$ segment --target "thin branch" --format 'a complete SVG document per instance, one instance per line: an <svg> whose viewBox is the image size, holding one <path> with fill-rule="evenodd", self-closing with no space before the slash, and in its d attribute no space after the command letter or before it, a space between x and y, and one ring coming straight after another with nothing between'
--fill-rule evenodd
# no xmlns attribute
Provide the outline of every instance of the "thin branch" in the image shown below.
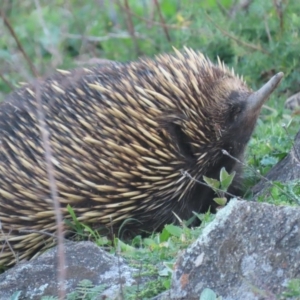
<svg viewBox="0 0 300 300"><path fill-rule="evenodd" d="M157 26L162 27L163 25L162 23L158 22L145 18L142 17L134 13L130 10L131 11L127 11L128 13L129 14L140 20L144 21L148 24ZM188 27L179 25L169 24L164 24L165 27L171 29L191 29Z"/></svg>
<svg viewBox="0 0 300 300"><path fill-rule="evenodd" d="M283 12L282 1L280 0L273 0L273 3L277 14L279 19L280 24L280 28L281 32L283 32L284 24L284 17Z"/></svg>
<svg viewBox="0 0 300 300"><path fill-rule="evenodd" d="M50 33L47 27L43 17L42 10L39 0L34 0L37 9L39 20L39 21L43 30L44 34L47 38L47 39L51 40L50 35ZM50 44L47 49L55 59L54 61L54 65L56 65L61 64L62 60L62 58L59 52L56 47L52 44Z"/></svg>
<svg viewBox="0 0 300 300"><path fill-rule="evenodd" d="M1 72L0 75L0 77L5 84L12 90L15 88L4 76Z"/></svg>
<svg viewBox="0 0 300 300"><path fill-rule="evenodd" d="M59 201L58 198L58 192L55 180L54 173L54 168L52 164L53 158L49 140L49 132L47 129L45 118L43 111L42 103L40 85L38 81L36 87L36 97L38 109L38 117L42 139L44 147L45 154L45 158L47 169L48 180L54 207L55 214L57 227L58 251L57 250L58 262L58 275L59 295L59 299L65 299L66 293L65 283L66 275L66 263L64 242L63 219Z"/></svg>
<svg viewBox="0 0 300 300"><path fill-rule="evenodd" d="M155 5L153 1L151 1L149 5L151 7L147 8L149 7L146 8L146 3L144 0L143 3L145 8L145 12L147 12L147 15L151 21L151 22L149 22L147 19L146 23L147 28L152 28L152 24L151 23L152 21L153 23L153 21L155 17ZM144 16L146 15L145 13Z"/></svg>
<svg viewBox="0 0 300 300"><path fill-rule="evenodd" d="M13 37L16 43L19 50L22 54L27 62L30 68L32 73L35 77L39 77L36 69L26 53L23 48L14 30L5 14L2 10L0 10L0 14L4 22L5 26L6 26Z"/></svg>
<svg viewBox="0 0 300 300"><path fill-rule="evenodd" d="M207 187L215 191L221 192L233 198L243 199L240 197L235 195L221 189L217 188L212 189L212 187L206 183L196 179L190 175L187 171L181 171L182 175L188 178L197 183Z"/></svg>
<svg viewBox="0 0 300 300"><path fill-rule="evenodd" d="M8 236L10 235L11 231L11 229L8 234L8 235L5 234L2 228L2 225L0 220L0 231L1 235L5 238L5 242L1 250L0 254L2 254L6 245L7 245L10 250L15 258L15 261L18 262L18 258L14 250L9 241Z"/></svg>
<svg viewBox="0 0 300 300"><path fill-rule="evenodd" d="M230 14L229 13L226 9L222 4L220 1L221 0L217 0L216 2L218 7L219 7L220 10L223 15L228 18Z"/></svg>
<svg viewBox="0 0 300 300"><path fill-rule="evenodd" d="M63 36L68 38L75 39L84 39L90 42L101 42L106 41L112 39L124 39L131 38L131 35L127 33L110 33L105 36L100 37L94 36L89 36L77 34L73 34L65 33L67 34L63 34ZM136 32L135 33L135 37L141 39L147 39L147 37Z"/></svg>
<svg viewBox="0 0 300 300"><path fill-rule="evenodd" d="M158 0L153 0L157 8L157 9L162 27L165 33L166 37L169 43L170 41L171 43L171 38L169 34L168 29L166 25L165 21L162 15L159 3L158 4Z"/></svg>
<svg viewBox="0 0 300 300"><path fill-rule="evenodd" d="M272 36L271 36L269 27L268 22L266 15L264 15L264 19L265 29L268 37L269 43L272 43Z"/></svg>
<svg viewBox="0 0 300 300"><path fill-rule="evenodd" d="M123 6L120 2L120 0L117 0L118 4L121 9L125 10L126 14L126 21L128 32L130 33L135 49L136 54L139 55L141 54L138 44L137 39L135 33L133 22L131 16L131 11L129 5L128 0L124 0L124 8Z"/></svg>
<svg viewBox="0 0 300 300"><path fill-rule="evenodd" d="M261 52L265 54L270 55L270 53L261 47L256 45L247 43L239 39L233 35L227 32L220 27L212 20L208 14L206 14L207 19L220 31L226 36L235 41L239 44L243 46L251 49L257 51Z"/></svg>

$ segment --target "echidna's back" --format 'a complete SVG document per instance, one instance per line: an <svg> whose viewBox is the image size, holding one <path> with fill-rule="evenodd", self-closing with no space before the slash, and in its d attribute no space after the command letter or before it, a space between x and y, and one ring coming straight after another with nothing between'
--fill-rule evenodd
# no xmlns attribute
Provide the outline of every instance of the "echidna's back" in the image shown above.
<svg viewBox="0 0 300 300"><path fill-rule="evenodd" d="M0 264L11 262L28 257L38 249L52 244L50 235L55 233L55 219L50 191L37 111L37 96L41 101L50 136L50 143L53 155L52 162L55 168L56 183L59 191L59 198L64 215L68 215L66 205L70 204L75 211L79 221L90 224L107 224L112 220L115 224L132 217L138 217L139 221L148 221L142 226L151 230L169 218L174 219L170 209L174 206L171 201L180 191L174 193L178 179L182 177L179 170L185 165L184 157L180 157L175 145L170 144L171 138L162 126L168 114L177 109L173 101L161 87L161 83L152 69L143 64L132 63L131 65L111 64L91 69L84 69L72 71L61 71L44 81L25 86L10 95L5 102L0 105L0 217L3 233L0 237L3 250L0 256ZM156 93L162 94L157 100ZM13 254L8 243L14 248Z"/></svg>
<svg viewBox="0 0 300 300"><path fill-rule="evenodd" d="M252 93L243 81L221 63L214 65L201 54L187 49L184 54L177 52L175 56L161 55L154 60L146 59L126 64L110 63L89 69L62 71L40 83L25 86L9 96L0 106L0 218L2 229L0 233L0 264L9 265L20 259L31 257L39 249L44 249L55 243L55 220L44 155L44 145L41 138L37 106L37 99L41 100L47 126L53 156L51 160L53 165L60 204L65 218L70 218L67 209L68 203L72 207L79 221L91 226L100 225L118 228L126 219L131 219L126 225L139 230L155 230L166 223L176 221L176 214L182 219L190 218L193 211L202 212L214 206L212 190L199 182L204 175L218 179L221 167L225 167L228 172L235 170L240 171L232 160L221 153L223 148L233 156L241 157L253 130L260 109L259 105L248 111L247 100ZM238 184L240 176L233 183L232 194ZM133 218L139 223L132 226Z"/></svg>

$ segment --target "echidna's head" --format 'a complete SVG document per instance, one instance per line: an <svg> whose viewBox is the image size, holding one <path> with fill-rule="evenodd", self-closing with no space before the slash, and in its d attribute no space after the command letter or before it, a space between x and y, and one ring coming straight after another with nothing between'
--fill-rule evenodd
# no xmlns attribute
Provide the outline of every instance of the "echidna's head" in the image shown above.
<svg viewBox="0 0 300 300"><path fill-rule="evenodd" d="M224 162L222 151L224 149L237 158L241 157L254 129L258 116L263 105L283 77L282 72L276 75L257 92L253 92L246 84L243 79L236 75L221 62L215 65L202 55L186 48L184 53L175 50L178 56L171 56L165 55L157 58L155 65L147 60L146 65L152 64L152 72L147 79L155 88L160 95L159 101L163 113L163 122L167 131L167 135L170 135L170 141L185 163L185 168L195 175L204 173L211 169L226 166L232 167L232 161Z"/></svg>
<svg viewBox="0 0 300 300"><path fill-rule="evenodd" d="M186 48L185 54L177 52L178 59L172 57L167 60L165 56L160 62L163 62L165 68L160 68L165 78L161 81L162 89L167 85L163 82L167 80L168 86L175 96L172 102L176 104L177 112L170 114L170 119L173 119L180 140L176 144L181 145L181 149L191 156L197 157L198 164L202 164L208 156L212 161L214 155L220 155L220 150L224 149L228 151L233 155L239 155L243 150L250 138L254 128L262 106L279 83L284 73L278 73L258 91L254 92L247 86L243 79L235 75L233 71L228 69L224 64L220 62L216 65L213 64L200 53L196 53Z"/></svg>
<svg viewBox="0 0 300 300"><path fill-rule="evenodd" d="M220 103L221 110L219 110L220 114L223 113L216 121L219 127L220 131L215 133L222 142L225 148L234 155L237 155L240 150L248 143L263 105L277 86L283 76L283 73L278 73L265 84L262 88L255 92L248 88L244 82L239 78L229 74L220 79L215 85L214 97L218 99L215 103Z"/></svg>

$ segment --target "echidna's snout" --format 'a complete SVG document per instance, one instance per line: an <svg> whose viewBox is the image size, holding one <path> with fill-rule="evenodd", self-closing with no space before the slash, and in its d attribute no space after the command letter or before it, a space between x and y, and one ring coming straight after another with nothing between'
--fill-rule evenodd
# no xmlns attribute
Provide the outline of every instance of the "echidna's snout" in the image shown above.
<svg viewBox="0 0 300 300"><path fill-rule="evenodd" d="M248 105L247 106L247 113L251 114L255 114L260 111L263 104L267 101L269 97L279 84L284 75L281 71L275 75L265 84L258 90L251 95L247 100Z"/></svg>

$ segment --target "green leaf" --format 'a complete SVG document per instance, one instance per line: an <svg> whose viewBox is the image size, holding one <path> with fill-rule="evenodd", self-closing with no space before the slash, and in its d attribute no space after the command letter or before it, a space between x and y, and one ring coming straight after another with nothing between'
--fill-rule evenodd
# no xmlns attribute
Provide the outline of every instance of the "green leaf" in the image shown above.
<svg viewBox="0 0 300 300"><path fill-rule="evenodd" d="M217 298L217 297L214 291L208 288L205 288L202 292L200 296L199 300L216 300Z"/></svg>
<svg viewBox="0 0 300 300"><path fill-rule="evenodd" d="M218 180L211 178L209 178L205 176L203 176L203 179L205 182L206 183L214 190L219 189L220 185L220 182Z"/></svg>
<svg viewBox="0 0 300 300"><path fill-rule="evenodd" d="M163 279L162 283L165 288L166 289L170 289L171 285L171 279L169 278L164 280Z"/></svg>
<svg viewBox="0 0 300 300"><path fill-rule="evenodd" d="M170 224L168 225L166 225L165 228L171 235L175 236L180 238L182 234L182 229L181 227Z"/></svg>
<svg viewBox="0 0 300 300"><path fill-rule="evenodd" d="M188 227L194 222L197 217L198 219L198 215L196 214L193 215L193 216L186 221L184 223L185 226Z"/></svg>
<svg viewBox="0 0 300 300"><path fill-rule="evenodd" d="M168 0L162 0L160 4L160 8L162 12L165 16L174 16L176 13L176 3L172 3L172 1Z"/></svg>
<svg viewBox="0 0 300 300"><path fill-rule="evenodd" d="M160 242L165 242L169 239L170 235L169 231L168 231L165 227L159 237L160 238Z"/></svg>
<svg viewBox="0 0 300 300"><path fill-rule="evenodd" d="M226 191L231 184L235 176L236 172L234 171L230 174L226 171L227 170L223 167L220 172L220 178L221 186L222 190Z"/></svg>
<svg viewBox="0 0 300 300"><path fill-rule="evenodd" d="M70 205L68 203L67 208L67 210L71 216L76 228L79 230L80 229L83 227L81 223L78 220L74 211Z"/></svg>
<svg viewBox="0 0 300 300"><path fill-rule="evenodd" d="M133 246L141 247L142 243L142 236L140 235L138 235L134 237L131 242Z"/></svg>
<svg viewBox="0 0 300 300"><path fill-rule="evenodd" d="M147 238L143 239L143 241L144 245L150 247L154 249L158 248L158 246L156 242L152 239L148 238Z"/></svg>
<svg viewBox="0 0 300 300"><path fill-rule="evenodd" d="M127 244L120 240L121 239L116 238L115 241L115 245L118 245L119 249L121 249L122 252L132 252L136 250L135 247L133 247Z"/></svg>
<svg viewBox="0 0 300 300"><path fill-rule="evenodd" d="M269 155L265 156L261 161L261 164L265 166L271 166L275 165L278 161L279 160L272 156L267 156Z"/></svg>
<svg viewBox="0 0 300 300"><path fill-rule="evenodd" d="M202 213L198 213L193 211L192 213L193 213L202 223L205 217L206 216Z"/></svg>
<svg viewBox="0 0 300 300"><path fill-rule="evenodd" d="M166 268L166 270L167 268L170 274L173 272L174 264L173 262L163 262L163 264Z"/></svg>
<svg viewBox="0 0 300 300"><path fill-rule="evenodd" d="M215 197L217 198L213 198L213 199L217 204L221 206L226 206L224 205L228 202L227 201L226 197Z"/></svg>
<svg viewBox="0 0 300 300"><path fill-rule="evenodd" d="M169 276L170 272L168 268L163 268L165 269L160 270L158 273L159 276L164 277Z"/></svg>

